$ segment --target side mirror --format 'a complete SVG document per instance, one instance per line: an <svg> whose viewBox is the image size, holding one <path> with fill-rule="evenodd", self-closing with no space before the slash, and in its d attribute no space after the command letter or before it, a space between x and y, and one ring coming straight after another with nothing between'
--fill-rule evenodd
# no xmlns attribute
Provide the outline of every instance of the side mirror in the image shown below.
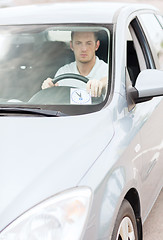
<svg viewBox="0 0 163 240"><path fill-rule="evenodd" d="M141 72L140 73L136 81L135 88L137 89L138 93L138 98L151 97L162 96L163 94L163 71L161 71L153 69L147 69L149 70L145 70Z"/></svg>
<svg viewBox="0 0 163 240"><path fill-rule="evenodd" d="M158 96L163 96L163 71L154 69L146 69L148 70L144 70L138 75L135 86L130 89L130 95L134 101L135 102L137 103L146 101Z"/></svg>

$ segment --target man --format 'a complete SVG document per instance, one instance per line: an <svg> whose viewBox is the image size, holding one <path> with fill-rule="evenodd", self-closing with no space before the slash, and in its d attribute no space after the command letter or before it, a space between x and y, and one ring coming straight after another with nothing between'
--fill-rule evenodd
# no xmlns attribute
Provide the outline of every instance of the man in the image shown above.
<svg viewBox="0 0 163 240"><path fill-rule="evenodd" d="M91 96L94 97L100 97L103 91L106 91L107 83L108 66L104 61L100 60L99 59L95 54L95 53L98 49L100 45L100 42L97 37L95 32L72 32L71 36L70 47L74 53L76 61L69 64L67 64L59 69L56 74L55 77L62 74L67 73L74 73L79 74L88 78L89 80L86 85L87 93L91 92ZM78 81L66 79L67 80L62 80L57 83L54 85L51 78L47 78L43 83L42 85L42 89L55 86L71 86L81 88L85 88L85 83Z"/></svg>

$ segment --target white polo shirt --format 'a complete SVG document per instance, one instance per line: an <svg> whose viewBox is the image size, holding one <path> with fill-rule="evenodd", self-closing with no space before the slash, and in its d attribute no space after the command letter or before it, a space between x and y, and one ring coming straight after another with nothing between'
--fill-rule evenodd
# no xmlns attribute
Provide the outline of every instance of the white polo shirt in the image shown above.
<svg viewBox="0 0 163 240"><path fill-rule="evenodd" d="M90 73L86 76L89 80L93 80L94 79L99 80L103 78L104 77L108 76L108 64L101 60L96 56L96 60L95 64ZM76 61L69 64L67 64L60 68L55 75L55 77L59 76L59 75L67 73L71 73L80 74L78 70L76 65ZM85 90L86 85L85 83L79 80L76 80L72 78L73 79L65 79L61 80L58 82L59 86L68 86L80 88L84 88Z"/></svg>

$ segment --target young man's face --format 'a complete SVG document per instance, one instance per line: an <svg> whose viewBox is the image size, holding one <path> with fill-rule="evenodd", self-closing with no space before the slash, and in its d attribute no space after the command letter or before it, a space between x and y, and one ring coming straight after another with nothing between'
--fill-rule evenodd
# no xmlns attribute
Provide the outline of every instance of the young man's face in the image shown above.
<svg viewBox="0 0 163 240"><path fill-rule="evenodd" d="M74 39L70 42L70 46L71 48L74 52L75 58L77 62L86 63L90 62L91 61L95 58L95 52L99 47L100 44L99 39L97 42L95 39L94 33L90 32L75 32L73 38Z"/></svg>

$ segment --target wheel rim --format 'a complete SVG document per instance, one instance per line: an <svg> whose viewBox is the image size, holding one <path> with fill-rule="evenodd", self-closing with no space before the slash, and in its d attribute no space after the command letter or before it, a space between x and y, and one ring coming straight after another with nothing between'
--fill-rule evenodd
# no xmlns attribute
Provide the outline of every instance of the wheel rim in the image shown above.
<svg viewBox="0 0 163 240"><path fill-rule="evenodd" d="M135 235L134 228L132 222L129 217L125 217L121 222L120 226L119 227L117 236L116 240L135 240Z"/></svg>

